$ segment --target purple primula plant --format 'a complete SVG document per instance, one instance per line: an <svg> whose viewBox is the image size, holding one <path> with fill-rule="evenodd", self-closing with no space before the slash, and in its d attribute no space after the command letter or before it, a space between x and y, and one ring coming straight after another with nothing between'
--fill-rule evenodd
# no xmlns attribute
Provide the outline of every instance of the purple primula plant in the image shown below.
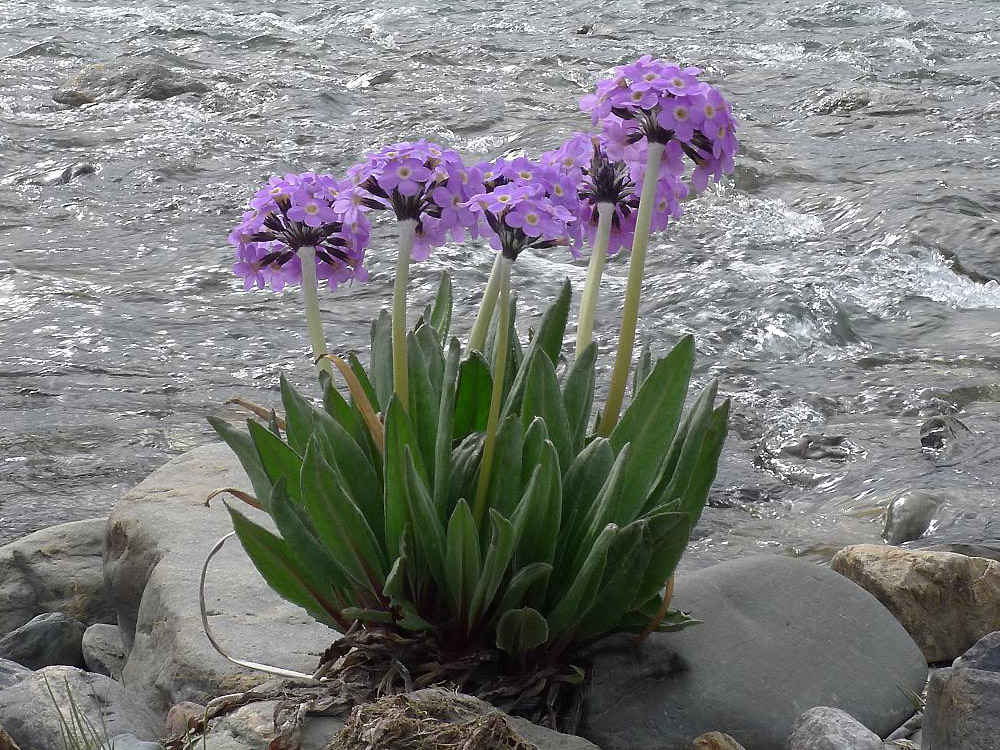
<svg viewBox="0 0 1000 750"><path fill-rule="evenodd" d="M615 68L613 77L598 82L594 92L581 100L581 108L591 114L594 124L599 124L611 147L611 156L629 163L631 175L638 185L640 198L616 358L607 401L597 433L606 437L618 422L634 346L640 292L650 231L665 227L667 218L678 210L678 201L689 192L678 180L685 172L685 155L695 164L689 183L696 193L705 189L710 181L732 172L737 144L730 106L716 89L699 79L700 69L669 64L646 55L631 64Z"/></svg>

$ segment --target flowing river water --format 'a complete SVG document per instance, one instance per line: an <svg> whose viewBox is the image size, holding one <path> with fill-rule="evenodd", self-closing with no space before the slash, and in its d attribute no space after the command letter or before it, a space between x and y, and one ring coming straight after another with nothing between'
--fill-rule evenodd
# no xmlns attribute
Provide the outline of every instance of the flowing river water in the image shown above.
<svg viewBox="0 0 1000 750"><path fill-rule="evenodd" d="M639 334L660 355L686 331L698 337L698 384L716 376L734 404L731 432L715 488L685 564L695 566L760 550L824 559L846 543L878 541L885 504L899 491L922 487L946 498L920 545L1000 539L1000 40L1000 18L987 0L911 0L904 4L802 0L624 0L606 3L455 0L324 2L54 0L45 4L0 0L0 544L46 525L104 514L122 493L171 456L213 439L206 415L243 416L223 403L233 394L274 405L279 372L308 389L312 377L298 293L242 292L225 239L254 187L272 173L317 169L342 173L371 146L426 136L478 157L540 152L588 124L577 101L608 69L645 53L700 66L735 104L742 146L735 179L686 206L685 216L651 245ZM158 101L131 96L74 107L53 102L53 91L85 66L123 58L160 64L200 82L205 90ZM389 299L394 239L386 226L375 229L371 282L322 297L327 332L340 350L366 348L369 318ZM466 331L493 256L483 243L446 247L414 270L411 297L420 308L445 268L456 278L458 329ZM519 259L515 281L522 316L536 315L566 276L579 288L586 268L561 250ZM597 330L606 375L627 266L622 259L610 262ZM943 449L921 445L921 425L935 416L953 416Z"/></svg>

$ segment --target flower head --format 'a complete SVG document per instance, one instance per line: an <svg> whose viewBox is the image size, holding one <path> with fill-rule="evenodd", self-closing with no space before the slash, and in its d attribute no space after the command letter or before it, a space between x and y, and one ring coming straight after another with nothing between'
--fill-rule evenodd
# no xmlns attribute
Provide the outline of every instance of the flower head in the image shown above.
<svg viewBox="0 0 1000 750"><path fill-rule="evenodd" d="M491 246L513 260L527 247L544 248L570 243L572 227L576 222L575 209L579 202L571 179L551 167L523 158L512 160L501 159L479 167L486 180L482 192L472 196L466 204L470 211L482 220L491 236Z"/></svg>
<svg viewBox="0 0 1000 750"><path fill-rule="evenodd" d="M350 198L357 212L392 208L398 220L415 220L416 229L413 257L417 260L425 260L431 248L443 244L450 238L461 242L469 231L475 236L478 221L466 204L471 196L482 189L481 176L473 169L467 169L457 152L424 140L394 144L368 154L366 160L349 170L349 177L357 186L358 194ZM344 205L345 212L352 207Z"/></svg>
<svg viewBox="0 0 1000 750"><path fill-rule="evenodd" d="M243 279L245 289L270 287L276 291L301 280L301 263L296 251L305 246L314 246L318 278L327 280L331 288L352 280L366 280L367 272L362 265L368 237L368 224L362 215L355 215L349 220L335 206L354 187L348 183L338 182L330 175L308 172L301 174L288 174L283 177L272 176L266 185L256 192L240 222L229 235L229 243L235 246L236 261L233 271Z"/></svg>
<svg viewBox="0 0 1000 750"><path fill-rule="evenodd" d="M616 67L613 77L597 82L595 92L581 99L581 107L591 114L595 124L600 123L603 133L611 145L608 150L612 156L630 162L637 162L637 150L632 147L642 142L677 143L681 152L695 164L690 183L697 193L703 190L711 179L720 179L733 171L737 140L735 136L736 123L729 104L715 88L697 78L701 71L694 67L683 68L653 58L647 55L628 65Z"/></svg>

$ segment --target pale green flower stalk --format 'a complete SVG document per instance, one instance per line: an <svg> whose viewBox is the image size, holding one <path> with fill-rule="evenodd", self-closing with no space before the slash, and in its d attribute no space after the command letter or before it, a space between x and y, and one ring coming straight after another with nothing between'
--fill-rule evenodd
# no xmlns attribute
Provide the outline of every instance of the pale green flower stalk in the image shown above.
<svg viewBox="0 0 1000 750"><path fill-rule="evenodd" d="M404 409L408 409L408 374L406 332L406 312L408 272L414 241L417 221L413 219L405 219L398 222L400 232L393 298L391 335L394 391Z"/></svg>
<svg viewBox="0 0 1000 750"><path fill-rule="evenodd" d="M660 164L665 144L651 140L648 144L646 167L637 215L617 350L608 396L597 432L598 436L609 437L617 422L623 402L632 359L638 319L638 310L653 209L655 204Z"/></svg>
<svg viewBox="0 0 1000 750"><path fill-rule="evenodd" d="M500 252L495 268L498 278L498 291L496 303L499 307L493 361L493 382L480 471L473 509L473 516L477 523L481 526L486 510L486 502L496 445L497 433L506 367L506 362L509 345L508 337L510 322L510 283L513 260Z"/></svg>
<svg viewBox="0 0 1000 750"><path fill-rule="evenodd" d="M485 289L475 321L469 336L465 353L466 358L474 350L482 352L484 347L489 325L493 316L499 292L502 261L502 254L497 254L487 285Z"/></svg>
<svg viewBox="0 0 1000 750"><path fill-rule="evenodd" d="M314 360L318 369L326 372L332 376L333 372L330 360L324 356L328 353L322 324L318 299L318 290L315 255L315 246L305 245L298 249L297 253L301 261L302 273L302 288L303 292L308 334Z"/></svg>
<svg viewBox="0 0 1000 750"><path fill-rule="evenodd" d="M594 319L601 281L606 260L614 210L614 204L607 202L601 202L597 204L599 218L596 234L589 262L586 280L581 299L577 330L576 356L579 356L592 341Z"/></svg>

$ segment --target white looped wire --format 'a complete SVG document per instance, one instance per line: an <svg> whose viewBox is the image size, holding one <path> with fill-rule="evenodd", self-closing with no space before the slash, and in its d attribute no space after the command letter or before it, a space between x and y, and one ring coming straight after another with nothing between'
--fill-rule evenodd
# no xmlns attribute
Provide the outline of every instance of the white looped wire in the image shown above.
<svg viewBox="0 0 1000 750"><path fill-rule="evenodd" d="M199 596L200 612L204 631L210 643L219 654L229 661L239 666L258 671L282 677L318 681L312 675L235 658L226 653L215 639L209 626L205 601L205 584L208 567L213 557L220 551L227 540L235 535L235 532L230 532L218 540L209 553L202 568L199 587Z"/></svg>

